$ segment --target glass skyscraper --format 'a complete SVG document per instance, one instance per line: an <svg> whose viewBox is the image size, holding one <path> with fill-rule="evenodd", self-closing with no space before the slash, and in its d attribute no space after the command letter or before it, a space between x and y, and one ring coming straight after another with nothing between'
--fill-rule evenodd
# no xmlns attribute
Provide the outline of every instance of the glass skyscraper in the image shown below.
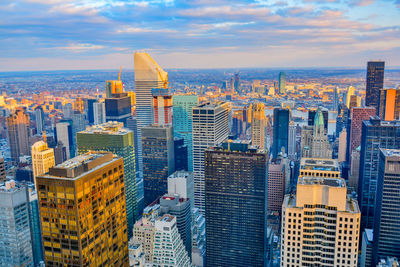
<svg viewBox="0 0 400 267"><path fill-rule="evenodd" d="M373 233L373 255L374 263L377 264L380 258L395 257L400 258L400 207L400 149L381 149L379 157L379 168L377 186L375 217Z"/></svg>
<svg viewBox="0 0 400 267"><path fill-rule="evenodd" d="M134 222L137 215L136 179L134 144L133 132L127 128L123 128L123 123L119 122L107 122L103 124L92 126L77 134L77 144L78 154L83 154L90 151L109 151L123 158L125 171L126 203L128 227L128 234L131 238Z"/></svg>
<svg viewBox="0 0 400 267"><path fill-rule="evenodd" d="M372 229L374 222L375 202L375 198L377 191L377 183L379 159L379 154L380 148L392 149L396 149L400 148L400 121L381 121L377 116L371 117L369 121L364 121L362 128L360 164L358 196L358 200L362 215L361 224L361 232L363 232L365 228Z"/></svg>
<svg viewBox="0 0 400 267"><path fill-rule="evenodd" d="M282 72L282 70L279 74L279 94L285 94L286 92L286 76L285 72Z"/></svg>
<svg viewBox="0 0 400 267"><path fill-rule="evenodd" d="M192 122L192 108L198 105L198 95L173 95L173 123L174 137L180 137L184 139L184 143L188 149L188 170L193 172L193 157Z"/></svg>
<svg viewBox="0 0 400 267"><path fill-rule="evenodd" d="M276 108L274 110L273 134L273 145L272 143L273 151L272 149L273 158L276 158L279 153L281 152L282 148L284 148L285 153L288 153L288 138L289 126L290 112L288 109Z"/></svg>
<svg viewBox="0 0 400 267"><path fill-rule="evenodd" d="M268 155L250 146L250 141L227 141L216 147L205 151L205 191L206 239L206 266L216 267L221 266L266 266L266 247L267 225L266 219L267 203L267 169Z"/></svg>
<svg viewBox="0 0 400 267"><path fill-rule="evenodd" d="M379 104L380 90L383 89L384 83L384 73L385 61L371 61L367 64L366 87L366 91L365 106L373 106L378 112L379 108Z"/></svg>

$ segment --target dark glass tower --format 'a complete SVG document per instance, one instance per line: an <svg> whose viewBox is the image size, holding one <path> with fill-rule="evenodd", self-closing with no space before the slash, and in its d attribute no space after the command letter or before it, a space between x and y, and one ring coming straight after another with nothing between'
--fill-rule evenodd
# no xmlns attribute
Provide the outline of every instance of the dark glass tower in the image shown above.
<svg viewBox="0 0 400 267"><path fill-rule="evenodd" d="M167 126L151 125L153 126L143 127L141 131L142 133L142 145L143 167L144 197L144 205L147 206L166 193L168 188L167 183L168 176L174 172L175 168L173 131L171 126Z"/></svg>
<svg viewBox="0 0 400 267"><path fill-rule="evenodd" d="M379 167L377 187L376 204L373 237L373 258L376 265L380 258L393 257L400 258L400 207L400 149L381 149L379 159Z"/></svg>
<svg viewBox="0 0 400 267"><path fill-rule="evenodd" d="M374 223L375 201L377 190L377 180L378 174L379 154L380 148L392 149L396 149L400 148L400 121L381 121L377 116L371 117L369 121L363 121L361 142L360 163L359 179L358 200L362 215L361 218L361 233L367 228L371 229Z"/></svg>
<svg viewBox="0 0 400 267"><path fill-rule="evenodd" d="M88 109L87 112L87 116L88 122L89 124L93 124L94 122L94 109L93 104L97 102L97 100L95 99L88 99L87 102Z"/></svg>
<svg viewBox="0 0 400 267"><path fill-rule="evenodd" d="M276 108L274 110L273 134L273 145L272 143L273 151L273 158L276 158L279 152L280 153L283 146L286 154L288 150L288 138L289 122L290 114L288 109Z"/></svg>
<svg viewBox="0 0 400 267"><path fill-rule="evenodd" d="M385 62L383 61L370 61L367 65L366 88L366 103L365 101L366 106L371 106L375 107L376 110L379 110L379 102L380 90L383 89L384 83L384 72Z"/></svg>
<svg viewBox="0 0 400 267"><path fill-rule="evenodd" d="M266 218L267 202L267 166L268 156L249 146L249 141L226 142L219 146L205 151L205 189L206 241L206 265L215 267L222 266L265 266L267 226Z"/></svg>
<svg viewBox="0 0 400 267"><path fill-rule="evenodd" d="M314 126L314 122L315 116L317 112L317 110L309 110L308 113L308 125L310 126ZM321 110L323 115L324 121L324 127L327 134L328 132L328 111L327 109L323 109Z"/></svg>
<svg viewBox="0 0 400 267"><path fill-rule="evenodd" d="M126 94L128 93L115 93L117 94L112 94L112 98L106 98L105 101L106 117L106 121L114 121L123 122L125 127L127 124L127 119L131 117L131 97Z"/></svg>

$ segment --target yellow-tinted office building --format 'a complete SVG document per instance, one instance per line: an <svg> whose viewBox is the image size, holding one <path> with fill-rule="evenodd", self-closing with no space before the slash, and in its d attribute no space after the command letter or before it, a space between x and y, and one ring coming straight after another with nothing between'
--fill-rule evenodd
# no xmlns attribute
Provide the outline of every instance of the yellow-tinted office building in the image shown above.
<svg viewBox="0 0 400 267"><path fill-rule="evenodd" d="M123 160L108 152L88 152L64 162L50 169L48 173L37 177L37 183L42 234L46 266L129 266L128 251L126 207Z"/></svg>

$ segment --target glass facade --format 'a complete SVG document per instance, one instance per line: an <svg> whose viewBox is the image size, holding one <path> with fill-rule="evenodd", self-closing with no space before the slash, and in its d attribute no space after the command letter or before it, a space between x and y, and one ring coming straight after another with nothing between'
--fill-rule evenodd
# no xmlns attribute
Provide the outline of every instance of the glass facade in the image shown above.
<svg viewBox="0 0 400 267"><path fill-rule="evenodd" d="M265 266L267 229L266 225L267 195L267 154L256 152L254 149L243 152L216 147L205 151L205 206L206 228L206 266Z"/></svg>
<svg viewBox="0 0 400 267"><path fill-rule="evenodd" d="M358 200L362 215L361 228L362 232L366 228L372 229L374 222L375 202L375 198L377 191L377 183L379 159L379 149L384 148L391 149L396 148L400 148L400 122L396 121L386 122L382 121L377 117L373 117L368 121L363 121L361 142L359 186L358 191Z"/></svg>
<svg viewBox="0 0 400 267"><path fill-rule="evenodd" d="M288 137L289 125L290 113L288 109L275 108L274 111L273 134L273 158L276 158L279 152L280 153L282 149L283 147L284 149L286 154L288 151Z"/></svg>
<svg viewBox="0 0 400 267"><path fill-rule="evenodd" d="M380 90L383 89L384 83L384 72L385 62L381 61L372 61L367 64L366 87L366 95L365 102L366 106L370 106L374 107L378 112L379 108L379 104Z"/></svg>

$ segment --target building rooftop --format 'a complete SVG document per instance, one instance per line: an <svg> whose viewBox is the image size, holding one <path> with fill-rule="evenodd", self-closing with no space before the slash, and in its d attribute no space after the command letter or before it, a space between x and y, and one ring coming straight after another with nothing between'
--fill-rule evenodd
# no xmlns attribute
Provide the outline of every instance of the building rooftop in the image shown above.
<svg viewBox="0 0 400 267"><path fill-rule="evenodd" d="M40 177L47 178L60 178L77 179L81 176L96 169L101 167L110 162L118 158L110 152L89 152L68 160L49 169L49 172L43 175L38 176Z"/></svg>
<svg viewBox="0 0 400 267"><path fill-rule="evenodd" d="M195 109L214 109L221 106L222 105L227 103L222 101L218 101L217 102L213 102L213 103L209 102L203 103L198 105L198 106L192 108Z"/></svg>
<svg viewBox="0 0 400 267"><path fill-rule="evenodd" d="M192 173L187 171L179 170L177 171L176 171L169 176L168 178L186 178L190 176L191 174L192 176Z"/></svg>
<svg viewBox="0 0 400 267"><path fill-rule="evenodd" d="M22 184L17 183L13 180L9 180L11 181L7 181L4 183L0 183L0 193L11 193L19 191L24 187Z"/></svg>
<svg viewBox="0 0 400 267"><path fill-rule="evenodd" d="M315 185L313 184L320 185L324 185L332 187L346 187L346 183L345 183L344 179L340 178L326 178L322 177L306 176L302 176L304 177L299 177L298 182L298 184L305 185Z"/></svg>
<svg viewBox="0 0 400 267"><path fill-rule="evenodd" d="M300 169L307 170L326 171L339 171L339 165L337 160L335 159L326 159L306 158L302 158L301 160Z"/></svg>
<svg viewBox="0 0 400 267"><path fill-rule="evenodd" d="M172 222L175 217L171 215L167 214L163 215L159 220L159 221L168 222Z"/></svg>
<svg viewBox="0 0 400 267"><path fill-rule="evenodd" d="M100 134L107 135L105 134L112 135L124 135L132 131L124 127L124 126L122 122L112 121L110 121L105 123L88 127L83 131L82 131L78 133L89 134Z"/></svg>
<svg viewBox="0 0 400 267"><path fill-rule="evenodd" d="M251 144L251 140L238 140L240 139L234 140L230 139L226 140L220 144L214 147L209 149L209 150L214 151L220 151L239 152L243 152L254 153L261 152L258 147L259 146L252 146Z"/></svg>
<svg viewBox="0 0 400 267"><path fill-rule="evenodd" d="M384 155L384 156L389 157L400 157L400 149L384 149L382 148L380 149L381 151Z"/></svg>

